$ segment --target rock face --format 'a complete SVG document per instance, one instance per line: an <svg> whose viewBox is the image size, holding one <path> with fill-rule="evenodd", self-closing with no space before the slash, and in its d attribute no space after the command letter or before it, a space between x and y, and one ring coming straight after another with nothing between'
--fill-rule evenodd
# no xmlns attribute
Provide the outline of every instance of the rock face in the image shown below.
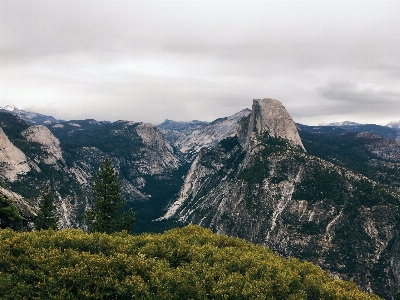
<svg viewBox="0 0 400 300"><path fill-rule="evenodd" d="M0 173L2 177L11 182L17 181L19 175L23 175L30 171L30 168L27 162L27 158L23 152L12 144L7 136L4 132L0 126Z"/></svg>
<svg viewBox="0 0 400 300"><path fill-rule="evenodd" d="M239 125L239 121L243 118L248 116L252 112L248 109L245 109L231 116L225 118L221 118L209 123L197 121L187 122L176 122L168 120L165 122L159 125L167 139L184 154L187 155L188 160L192 160L203 147L211 149L217 145L219 141L233 134L235 134Z"/></svg>
<svg viewBox="0 0 400 300"><path fill-rule="evenodd" d="M262 99L254 99L251 113L248 120L243 120L240 125L238 135L239 140L245 149L254 134L262 134L267 131L271 137L280 138L288 141L293 145L298 146L304 149L295 124L293 120L283 105L278 100L267 98Z"/></svg>
<svg viewBox="0 0 400 300"><path fill-rule="evenodd" d="M332 272L336 276L347 279L354 278L357 284L366 291L390 298L397 292L399 280L398 274L399 256L395 251L400 244L400 225L397 220L400 210L400 196L395 192L362 175L309 154L305 151L293 121L278 101L269 99L254 101L252 114L241 121L237 135L224 139L212 150L203 148L190 168L177 199L170 204L163 218L175 218L186 224L194 223L211 229L215 232L243 238L269 247L285 256L292 256L309 260Z"/></svg>
<svg viewBox="0 0 400 300"><path fill-rule="evenodd" d="M239 122L242 118L248 116L251 110L246 109L226 118L218 119L199 130L194 131L186 138L177 143L182 153L187 153L191 152L198 153L201 148L205 147L210 149L217 145L219 141L235 133L237 129Z"/></svg>
<svg viewBox="0 0 400 300"><path fill-rule="evenodd" d="M47 157L43 157L44 162L47 164L55 164L59 160L63 160L62 152L59 141L51 132L48 128L42 125L30 126L27 130L22 132L22 135L30 142L35 142L40 144L43 150L47 153Z"/></svg>
<svg viewBox="0 0 400 300"><path fill-rule="evenodd" d="M147 123L141 123L136 126L136 131L142 140L145 146L143 150L145 152L143 156L146 158L146 162L142 164L142 171L148 174L161 174L167 170L176 169L182 164L178 157L174 155L174 151L170 144L166 141L164 137L158 129L151 124ZM147 168L146 170L143 168Z"/></svg>

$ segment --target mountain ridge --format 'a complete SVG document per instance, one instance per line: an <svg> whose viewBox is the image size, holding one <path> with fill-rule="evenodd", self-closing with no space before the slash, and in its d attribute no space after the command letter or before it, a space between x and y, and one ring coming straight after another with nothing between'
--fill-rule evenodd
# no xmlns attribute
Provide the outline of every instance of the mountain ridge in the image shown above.
<svg viewBox="0 0 400 300"><path fill-rule="evenodd" d="M224 139L213 149L203 148L193 163L178 197L167 208L163 218L177 219L185 224L196 224L211 229L217 233L246 238L255 243L265 245L285 256L293 256L312 261L341 278L354 278L355 282L366 290L391 299L397 291L400 278L396 267L400 262L394 250L400 243L400 228L398 220L400 211L400 194L362 175L308 153L297 141L298 134L294 122L286 123L287 119L286 114L261 114L255 108L250 116L242 119L237 135ZM271 135L270 126L256 126L255 121L259 124L288 124L288 128L273 127ZM271 116L276 119L283 116L284 120L265 120Z"/></svg>
<svg viewBox="0 0 400 300"><path fill-rule="evenodd" d="M90 204L90 191L91 177L104 157L108 155L119 172L124 193L129 199L128 203L136 212L138 231L160 230L185 223L200 224L216 232L242 237L253 242L267 246L285 256L294 256L314 262L338 277L353 279L364 291L375 292L389 299L393 298L399 287L400 270L399 199L400 190L399 159L399 146L395 142L397 131L393 128L375 125L329 126L310 126L295 124L281 103L266 99L271 105L264 106L263 99L256 99L253 110L244 110L233 116L218 119L210 123L198 121L185 124L166 122L176 129L158 129L153 125L141 122L124 121L108 122L92 120L72 120L59 123L32 127L10 113L0 113L0 126L9 142L26 156L17 162L10 162L11 168L26 165L30 168L27 172L13 171L13 177L0 174L8 189L21 193L35 207L41 187L49 183L55 193L57 210L63 227L85 227L80 217ZM163 134L169 130L176 138L175 142L167 142ZM180 139L187 141L179 147L175 143ZM185 153L179 150L186 145L189 150ZM0 173L5 172L7 168L1 167ZM207 138L195 136L201 133Z"/></svg>

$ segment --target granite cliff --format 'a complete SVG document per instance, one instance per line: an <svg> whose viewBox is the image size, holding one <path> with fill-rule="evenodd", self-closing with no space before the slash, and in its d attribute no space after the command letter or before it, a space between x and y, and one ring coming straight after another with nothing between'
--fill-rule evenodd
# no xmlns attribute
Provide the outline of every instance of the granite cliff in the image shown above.
<svg viewBox="0 0 400 300"><path fill-rule="evenodd" d="M176 122L167 120L158 126L162 131L168 141L172 144L184 154L188 161L192 161L197 155L201 148L205 147L210 149L216 146L219 141L236 133L240 120L250 114L250 109L245 109L237 113L228 117L217 119L210 123L197 121L187 122Z"/></svg>
<svg viewBox="0 0 400 300"><path fill-rule="evenodd" d="M335 276L347 279L353 278L358 285L366 291L376 293L387 298L393 297L399 288L399 257L397 250L400 244L399 233L400 196L397 192L361 174L310 154L305 149L292 119L279 101L271 99L254 100L252 113L241 121L236 135L223 140L212 150L203 148L189 170L179 195L168 207L164 219L176 218L186 224L197 224L211 229L215 232L241 237L256 243L265 245L285 256L292 256L309 260L332 272ZM378 155L387 155L378 151Z"/></svg>

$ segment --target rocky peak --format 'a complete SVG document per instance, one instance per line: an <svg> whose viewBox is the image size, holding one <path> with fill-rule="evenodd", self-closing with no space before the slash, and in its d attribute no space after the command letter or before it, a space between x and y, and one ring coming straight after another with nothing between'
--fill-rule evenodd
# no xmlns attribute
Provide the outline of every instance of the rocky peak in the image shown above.
<svg viewBox="0 0 400 300"><path fill-rule="evenodd" d="M252 111L248 118L242 119L238 131L238 137L242 145L246 148L248 145L250 140L253 135L268 132L270 136L287 140L292 144L300 147L304 150L304 147L302 143L295 124L292 118L283 105L277 100L269 98L262 99L254 99L253 102Z"/></svg>
<svg viewBox="0 0 400 300"><path fill-rule="evenodd" d="M12 111L17 111L18 109L13 105L8 105L2 108L0 108L1 109L3 109L7 111L14 112Z"/></svg>
<svg viewBox="0 0 400 300"><path fill-rule="evenodd" d="M54 136L48 128L42 125L35 125L37 126L32 126L21 133L27 140L31 142L35 142L41 144L42 149L49 155L43 160L47 164L55 164L59 160L63 160L62 153L59 140Z"/></svg>

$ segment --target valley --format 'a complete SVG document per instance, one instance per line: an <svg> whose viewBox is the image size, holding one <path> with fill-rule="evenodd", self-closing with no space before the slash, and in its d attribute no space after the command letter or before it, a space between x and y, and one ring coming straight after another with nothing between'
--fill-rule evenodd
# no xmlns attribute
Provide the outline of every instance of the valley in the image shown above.
<svg viewBox="0 0 400 300"><path fill-rule="evenodd" d="M44 185L50 185L55 194L57 213L60 218L59 228L86 228L82 216L90 206L92 177L103 159L108 155L119 175L128 206L136 211L135 232L163 232L167 229L193 224L208 228L217 233L240 238L268 247L283 256L310 261L330 272L335 277L353 281L365 292L374 293L387 299L394 299L400 284L400 158L399 129L394 122L385 126L350 123L310 126L296 124L280 101L272 99L254 99L252 110L246 109L231 116L210 122L179 122L168 120L157 126L140 122L120 121L113 122L90 120L52 121L41 114L39 119L23 120L25 114L20 115L0 112L1 141L0 158L0 176L5 185L0 191L12 199L21 212L27 230L32 228L38 205L38 197Z"/></svg>

